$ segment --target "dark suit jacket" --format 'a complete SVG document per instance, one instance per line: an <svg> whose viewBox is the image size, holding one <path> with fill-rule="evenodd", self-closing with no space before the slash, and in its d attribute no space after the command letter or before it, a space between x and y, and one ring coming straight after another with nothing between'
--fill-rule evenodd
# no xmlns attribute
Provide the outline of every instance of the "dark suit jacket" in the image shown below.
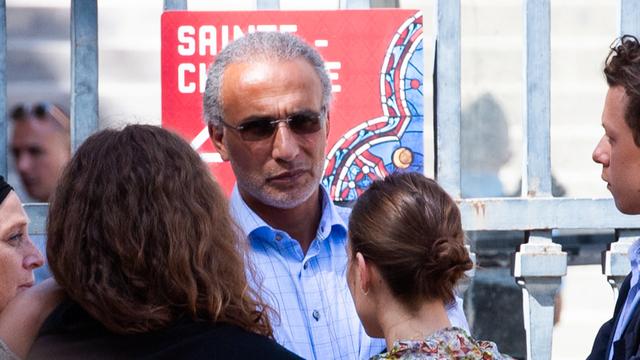
<svg viewBox="0 0 640 360"><path fill-rule="evenodd" d="M618 321L629 291L630 285L631 273L625 279L621 288L615 307L613 318L603 324L595 338L591 353L586 360L604 360L608 359L608 352L615 330ZM640 307L637 306L634 310L628 325L620 340L614 342L614 360L630 359L640 359Z"/></svg>

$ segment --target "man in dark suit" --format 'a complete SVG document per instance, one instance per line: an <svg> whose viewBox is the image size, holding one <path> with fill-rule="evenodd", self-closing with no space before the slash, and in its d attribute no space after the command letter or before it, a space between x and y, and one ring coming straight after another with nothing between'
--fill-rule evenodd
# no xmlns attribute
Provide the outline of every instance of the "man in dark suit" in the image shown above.
<svg viewBox="0 0 640 360"><path fill-rule="evenodd" d="M593 160L602 165L602 179L607 183L607 187L612 194L617 208L625 214L640 214L640 44L634 36L625 35L614 43L605 63L604 73L609 87L602 116L602 123L605 133L593 152ZM637 304L640 300L639 284L640 270L640 241L636 241L629 249L629 257L632 270L623 283L615 308L613 318L603 325L596 336L589 359L640 359L640 309Z"/></svg>

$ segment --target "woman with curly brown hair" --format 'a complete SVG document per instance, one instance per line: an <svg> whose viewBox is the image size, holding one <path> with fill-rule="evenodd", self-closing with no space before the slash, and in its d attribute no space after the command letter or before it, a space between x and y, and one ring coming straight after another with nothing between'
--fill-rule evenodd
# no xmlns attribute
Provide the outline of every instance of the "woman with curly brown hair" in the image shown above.
<svg viewBox="0 0 640 360"><path fill-rule="evenodd" d="M371 359L501 359L510 357L499 354L494 343L473 340L463 329L451 327L445 308L453 303L455 285L473 265L464 244L464 237L459 210L454 202L436 182L416 173L393 174L382 180L375 181L367 191L358 199L349 220L349 254L348 283L359 316L368 335L385 338L388 352L375 356Z"/></svg>
<svg viewBox="0 0 640 360"><path fill-rule="evenodd" d="M121 130L105 130L91 136L81 145L64 172L49 209L47 253L50 269L71 300L59 306L45 323L30 353L30 358L201 358L284 359L297 357L274 342L269 317L270 310L249 285L245 273L244 241L229 214L227 202L221 190L196 152L178 136L157 126L131 125Z"/></svg>

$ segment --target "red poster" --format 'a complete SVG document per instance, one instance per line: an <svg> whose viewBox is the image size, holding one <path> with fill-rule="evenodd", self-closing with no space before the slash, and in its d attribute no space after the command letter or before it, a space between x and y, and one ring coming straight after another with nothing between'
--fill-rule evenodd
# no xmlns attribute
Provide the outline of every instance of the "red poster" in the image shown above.
<svg viewBox="0 0 640 360"><path fill-rule="evenodd" d="M353 200L375 179L397 171L423 171L423 90L433 88L423 83L422 13L414 10L378 9L374 10L301 11L183 12L165 12L162 17L162 124L184 136L210 166L217 179L226 191L230 190L235 181L229 164L220 162L220 158L210 140L202 115L202 95L205 85L207 68L219 51L232 40L256 31L279 31L295 33L317 48L324 59L332 84L334 98L331 109L331 124L325 174L322 183L329 190L333 200L339 202Z"/></svg>

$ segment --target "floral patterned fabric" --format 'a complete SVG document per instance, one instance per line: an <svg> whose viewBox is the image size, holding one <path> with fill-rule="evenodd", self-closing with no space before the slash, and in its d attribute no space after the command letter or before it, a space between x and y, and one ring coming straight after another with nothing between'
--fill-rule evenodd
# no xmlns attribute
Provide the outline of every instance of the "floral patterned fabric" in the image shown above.
<svg viewBox="0 0 640 360"><path fill-rule="evenodd" d="M445 359L474 360L479 359L483 360L496 359L513 359L507 355L500 354L495 343L488 341L476 341L463 330L455 327L451 327L440 330L423 340L400 340L395 342L393 348L388 352L373 356L370 360L436 360Z"/></svg>

